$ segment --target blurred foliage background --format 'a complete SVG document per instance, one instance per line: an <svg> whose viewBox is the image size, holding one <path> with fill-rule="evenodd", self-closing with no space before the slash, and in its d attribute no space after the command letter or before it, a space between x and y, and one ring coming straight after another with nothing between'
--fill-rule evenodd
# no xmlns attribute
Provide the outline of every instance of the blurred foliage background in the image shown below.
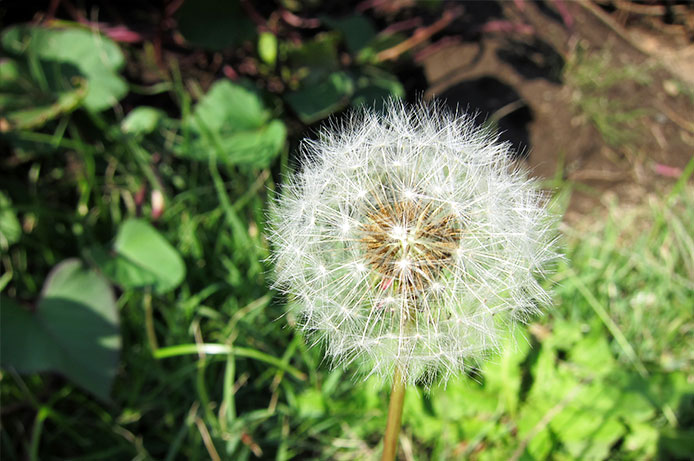
<svg viewBox="0 0 694 461"><path fill-rule="evenodd" d="M265 207L284 177L300 165L293 155L300 138L313 136L326 119L361 104L379 106L385 98L417 99L432 96L433 80L430 56L472 45L482 50L465 65L483 62L485 45L511 44L496 55L514 64L521 82L499 66L447 87L444 96L500 128L554 194L553 207L568 214L563 230L567 257L553 278L555 306L549 314L510 334L508 348L468 374L429 391L411 388L406 398L400 453L401 459L694 459L694 193L692 171L694 86L671 60L614 59L621 46L649 55L629 33L646 29L676 53L694 37L694 8L686 2L643 1L464 3L440 1L229 0L108 2L55 0L48 2L3 2L0 6L0 161L1 455L3 459L378 459L387 403L387 384L354 378L350 369L332 369L293 327L283 298L269 291ZM563 133L529 122L542 118L530 95L538 78L550 86L536 92L542 100L555 93L565 99L548 108L552 118L566 117ZM599 169L598 179L590 159L600 158L623 170ZM581 40L592 33L608 38L603 48ZM571 147L593 143L575 158Z"/></svg>

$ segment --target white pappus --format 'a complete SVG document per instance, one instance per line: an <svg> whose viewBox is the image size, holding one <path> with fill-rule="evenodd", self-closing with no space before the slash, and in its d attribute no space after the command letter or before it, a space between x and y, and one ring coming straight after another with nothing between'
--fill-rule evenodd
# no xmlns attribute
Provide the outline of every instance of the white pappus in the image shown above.
<svg viewBox="0 0 694 461"><path fill-rule="evenodd" d="M270 211L270 232L276 276L274 287L289 295L302 328L325 345L327 354L338 363L357 363L366 373L390 377L397 364L405 381L429 383L437 375L445 379L460 372L498 347L501 336L516 321L523 321L549 303L549 295L538 282L556 257L556 217L547 211L545 197L524 169L512 160L512 148L487 130L475 126L469 114L451 113L434 104L421 103L412 106L390 101L383 112L360 108L321 132L318 139L302 143L303 168L284 184Z"/></svg>

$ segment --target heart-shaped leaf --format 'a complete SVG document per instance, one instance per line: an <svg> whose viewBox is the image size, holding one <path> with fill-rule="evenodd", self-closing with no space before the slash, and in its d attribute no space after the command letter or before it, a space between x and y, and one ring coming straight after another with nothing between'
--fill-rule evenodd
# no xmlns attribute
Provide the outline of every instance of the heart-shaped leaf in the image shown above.
<svg viewBox="0 0 694 461"><path fill-rule="evenodd" d="M125 133L137 136L145 135L154 131L162 120L166 115L162 110L147 106L139 106L128 113L121 123L121 130Z"/></svg>
<svg viewBox="0 0 694 461"><path fill-rule="evenodd" d="M86 79L74 65L63 62L34 59L32 66L22 61L8 59L0 62L0 111L4 126L0 127L0 131L9 131L15 129L31 129L39 127L48 121L70 112L79 107L87 93Z"/></svg>
<svg viewBox="0 0 694 461"><path fill-rule="evenodd" d="M185 123L190 135L190 143L181 145L176 152L180 155L200 160L208 160L212 154L218 162L230 165L246 165L260 167L266 167L281 150L284 145L286 137L286 128L280 120L271 120L271 114L258 94L254 91L226 80L222 80L215 83L209 91L196 105L192 115Z"/></svg>
<svg viewBox="0 0 694 461"><path fill-rule="evenodd" d="M329 75L323 80L314 84L306 84L297 90L285 95L285 99L303 122L309 124L326 117L332 113L346 106L354 90L354 85L352 79L345 72L334 72Z"/></svg>
<svg viewBox="0 0 694 461"><path fill-rule="evenodd" d="M128 87L124 79L117 72L124 64L124 57L117 44L108 38L94 33L85 29L74 27L59 29L23 25L9 28L2 34L2 45L5 50L19 57L30 59L37 59L72 64L87 78L87 90L84 102L85 107L92 111L101 111L114 105L127 93Z"/></svg>
<svg viewBox="0 0 694 461"><path fill-rule="evenodd" d="M7 297L0 300L2 321L0 325L2 353L0 361L3 367L12 367L23 373L56 371L104 400L108 400L112 381L115 375L121 343L119 332L118 312L111 286L97 273L84 267L79 260L71 259L58 264L51 272L44 285L41 297L34 312L24 309Z"/></svg>
<svg viewBox="0 0 694 461"><path fill-rule="evenodd" d="M186 271L184 263L180 255L162 235L146 221L138 219L129 219L122 224L116 237L113 248L116 255L110 256L102 251L94 251L91 255L104 273L112 280L123 288L139 288L150 286L158 293L164 293L173 289L179 285L185 276Z"/></svg>

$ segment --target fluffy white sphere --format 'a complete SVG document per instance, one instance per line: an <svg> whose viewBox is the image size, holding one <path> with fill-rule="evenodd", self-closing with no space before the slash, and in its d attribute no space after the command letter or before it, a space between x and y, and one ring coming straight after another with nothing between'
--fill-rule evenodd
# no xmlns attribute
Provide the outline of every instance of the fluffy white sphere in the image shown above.
<svg viewBox="0 0 694 461"><path fill-rule="evenodd" d="M554 241L556 217L549 214L537 185L512 159L511 146L473 124L470 115L451 114L432 105L407 106L392 101L382 113L364 109L352 113L345 121L323 130L318 140L302 143L305 165L284 187L271 212L271 239L276 270L275 287L290 295L303 328L325 343L328 355L343 363L356 362L369 374L390 375L397 364L408 382L458 373L496 347L501 337L514 321L525 319L550 301L548 295L537 281L550 261L557 257Z"/></svg>

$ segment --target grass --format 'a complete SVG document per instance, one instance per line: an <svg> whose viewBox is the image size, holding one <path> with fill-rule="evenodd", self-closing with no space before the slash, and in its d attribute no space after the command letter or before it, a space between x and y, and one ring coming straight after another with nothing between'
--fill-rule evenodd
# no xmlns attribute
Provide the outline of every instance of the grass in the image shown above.
<svg viewBox="0 0 694 461"><path fill-rule="evenodd" d="M309 348L284 315L283 301L267 291L266 266L261 262L269 250L263 236L265 203L274 186L270 169L243 174L200 164L186 165L173 160L162 167L157 180L169 185L170 199L158 227L183 255L190 272L183 285L174 293L159 296L143 290L123 290L118 298L124 347L111 402L98 402L60 377L47 374L22 376L10 371L2 372L3 459L76 459L133 458L173 459L320 458L348 459L376 457L385 415L387 388L374 381L353 384L350 370L330 370L317 348ZM632 210L612 205L607 219L596 219L587 231L567 228L567 259L556 275L556 307L550 314L517 334L529 338L483 366L476 376L461 378L431 392L409 392L405 405L405 439L401 445L416 459L454 459L466 454L480 459L519 456L519 446L532 456L550 452L562 459L583 455L649 457L661 450L674 450L693 429L680 423L691 420L691 407L680 408L692 389L694 326L692 318L694 243L694 210L691 187L684 187L670 198L654 197ZM94 242L103 242L129 213L125 195L143 166L125 145L112 177L97 173L108 170L115 154L104 147L104 160L78 162L67 169L55 158L31 158L22 167L29 178L26 199L15 202L25 224L34 228L21 246L14 246L2 256L5 270L12 277L5 291L22 300L34 296L49 268L67 254L77 254ZM567 411L584 424L594 420L617 424L605 409L616 403L609 398L599 406L591 396L598 391L611 396L615 390L634 393L634 409L624 403L617 411L624 425L603 435L599 426L586 447L578 447L561 424ZM86 213L80 213L81 204L89 204ZM674 440L662 448L657 441ZM556 431L559 441L548 442Z"/></svg>
<svg viewBox="0 0 694 461"><path fill-rule="evenodd" d="M694 359L690 346L694 340L694 324L686 319L686 313L691 307L691 296L694 289L694 248L691 230L694 220L694 204L689 193L684 191L669 200L652 196L633 209L624 209L613 206L601 232L581 237L586 242L575 251L572 261L592 268L588 281L601 280L600 286L591 286L591 293L602 298L610 316L624 333L625 338L633 345L640 361L654 364L664 369L679 370L693 369Z"/></svg>
<svg viewBox="0 0 694 461"><path fill-rule="evenodd" d="M1 135L13 154L2 160L0 183L9 200L3 208L19 218L22 234L15 243L0 238L0 292L26 305L36 301L49 271L64 258L79 257L91 263L94 246L108 246L126 219L138 216L150 221L183 258L188 274L178 288L161 294L146 288L118 288L116 292L123 346L110 401L101 401L54 373L20 375L11 368L0 370L2 410L0 453L3 460L190 459L377 459L386 417L388 386L373 380L361 382L350 369L332 369L293 327L295 319L285 313L286 300L268 290L268 245L264 236L266 205L290 164L287 146L268 168L223 165L169 154L178 148L187 152L191 139L183 121L195 109L176 66L169 81L136 90L166 98L173 114L152 132L137 137L122 133L122 111L64 113L39 131L17 129ZM607 215L588 216L575 228L565 227L567 257L554 276L555 309L514 333L503 353L443 387L409 390L404 403L404 430L400 444L403 459L686 459L694 450L694 325L691 302L694 297L694 192L688 182L692 163L669 195L649 197L633 209L611 204ZM646 76L632 68L616 68L605 58L570 63L568 73L585 96L578 102L608 141L627 142L619 137L636 115L604 104L604 93L625 81L647 84ZM163 214L157 217L152 191L164 194Z"/></svg>
<svg viewBox="0 0 694 461"><path fill-rule="evenodd" d="M625 104L631 87L650 85L652 68L648 66L622 65L614 62L614 58L607 49L594 55L580 48L568 60L564 70L564 77L570 87L574 89L572 100L578 111L592 123L607 143L612 147L616 147L639 141L637 136L639 119L649 114L646 109Z"/></svg>

